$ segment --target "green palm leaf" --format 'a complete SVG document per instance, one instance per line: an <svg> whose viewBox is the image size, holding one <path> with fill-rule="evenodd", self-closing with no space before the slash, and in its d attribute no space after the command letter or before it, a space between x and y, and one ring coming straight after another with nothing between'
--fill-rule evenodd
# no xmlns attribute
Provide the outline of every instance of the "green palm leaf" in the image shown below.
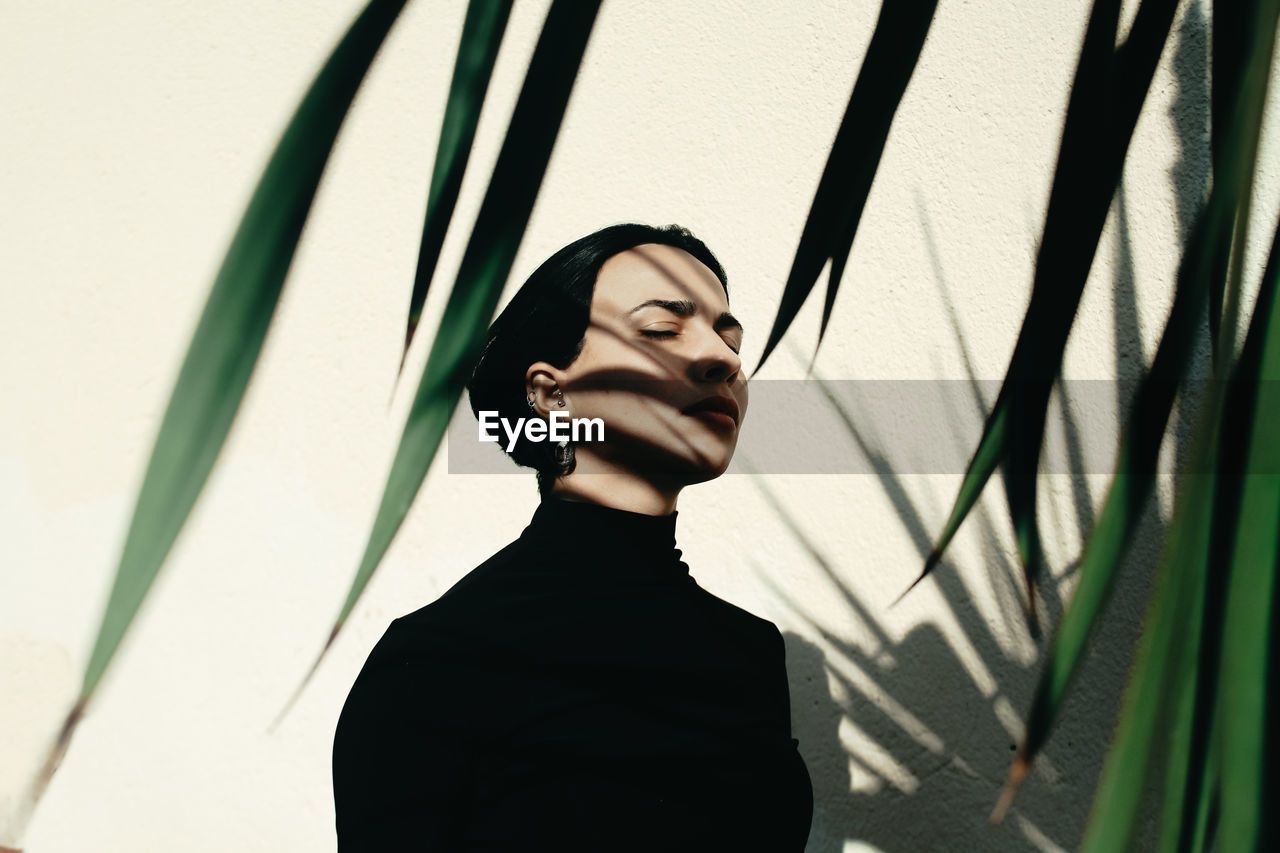
<svg viewBox="0 0 1280 853"><path fill-rule="evenodd" d="M1278 229L1244 349L1225 392L1213 383L1191 473L1181 477L1179 505L1161 568L1161 592L1144 633L1147 641L1140 653L1082 849L1090 851L1123 850L1130 837L1148 774L1165 731L1165 803L1194 810L1184 817L1178 807L1165 815L1162 843L1165 849L1192 849L1209 833L1216 802L1221 811L1218 840L1223 850L1258 850L1263 820L1268 666L1277 561L1280 556L1280 448L1273 435L1280 406L1273 384L1280 378L1280 233ZM1228 581L1223 618L1216 618L1205 600L1220 572ZM1221 677L1201 663L1203 645L1221 648ZM1216 687L1216 706L1208 713L1195 714L1203 684ZM1208 737L1215 731L1220 739L1216 750ZM1196 756L1197 740L1207 754Z"/></svg>
<svg viewBox="0 0 1280 853"><path fill-rule="evenodd" d="M186 354L155 441L132 516L108 600L77 698L34 786L33 801L39 798L62 756L76 726L193 507L222 448L253 371L326 162L346 114L362 80L404 4L404 0L371 0L328 58L286 128L254 192L227 251Z"/></svg>
<svg viewBox="0 0 1280 853"><path fill-rule="evenodd" d="M1240 490L1234 529L1234 548L1222 550L1230 565L1222 639L1221 682L1217 712L1223 719L1221 747L1221 844L1223 850L1260 850L1264 819L1266 763L1269 654L1273 645L1276 575L1280 565L1280 443L1274 439L1280 414L1280 304L1276 289L1280 284L1280 236L1277 232L1272 259L1255 306L1254 315L1232 386L1239 386L1240 400L1231 409L1243 426L1237 433L1245 450L1243 471L1235 474Z"/></svg>
<svg viewBox="0 0 1280 853"><path fill-rule="evenodd" d="M1227 210L1222 204L1211 204L1198 224L1182 266L1177 294L1153 362L1136 393L1116 465L1117 470L1080 562L1080 581L1056 633L1029 712L1026 734L1010 773L1010 783L996 812L997 818L1004 811L1013 792L1048 737L1100 612L1114 583L1116 569L1125 552L1154 483L1159 450L1180 381L1193 350L1204 303L1209 274L1209 247L1215 245L1214 236L1224 217L1213 212Z"/></svg>
<svg viewBox="0 0 1280 853"><path fill-rule="evenodd" d="M424 479L475 361L533 208L600 2L557 0L550 9L538 41L502 147L429 354L358 571L328 637L315 661L280 716L284 715L312 677L388 549Z"/></svg>
<svg viewBox="0 0 1280 853"><path fill-rule="evenodd" d="M408 314L405 342L398 371L402 370L417 327L448 227L453 215L491 75L512 5L511 0L473 0L468 6L444 117L430 186L426 213Z"/></svg>
<svg viewBox="0 0 1280 853"><path fill-rule="evenodd" d="M1035 477L1050 393L1056 376L1136 123L1171 25L1176 3L1171 0L1147 0L1140 6L1126 43L1115 49L1119 0L1097 0L1092 10L1074 80L1038 256L1030 303L1002 386L941 535L910 590L933 570L1000 461L1005 464L1006 492L1028 585L1028 616L1034 631L1036 623L1032 585L1040 559L1039 536L1035 518Z"/></svg>
<svg viewBox="0 0 1280 853"><path fill-rule="evenodd" d="M1244 152L1233 150L1223 141L1224 121L1215 118L1212 130L1212 168L1215 182L1232 179L1232 173L1244 168L1250 177L1233 184L1238 195L1233 200L1233 225L1236 235L1223 246L1218 260L1221 276L1215 278L1210 293L1210 329L1215 359L1223 372L1230 365L1234 350L1241 281L1252 194L1252 178L1258 151L1258 138L1274 46L1277 11L1276 2L1215 2L1213 13L1213 109L1226 115L1238 105L1257 127L1248 138L1253 140L1252 147Z"/></svg>
<svg viewBox="0 0 1280 853"><path fill-rule="evenodd" d="M1147 776L1147 770L1163 723L1171 693L1194 688L1179 681L1189 663L1195 660L1200 623L1198 616L1210 557L1209 543L1214 490L1213 473L1184 474L1180 479L1179 500L1166 545L1152 606L1145 624L1133 670L1134 676L1126 692L1121 715L1094 800L1093 811L1080 849L1094 853L1127 851ZM1205 437L1195 458L1202 464L1211 458L1212 441ZM1212 433L1212 422L1202 432ZM1217 406L1207 410L1216 416Z"/></svg>
<svg viewBox="0 0 1280 853"><path fill-rule="evenodd" d="M884 3L809 213L772 327L755 372L759 371L783 336L812 291L827 260L832 262L818 343L826 329L840 281L893 119L919 58L938 0L900 0Z"/></svg>
<svg viewBox="0 0 1280 853"><path fill-rule="evenodd" d="M1227 102L1228 115L1215 122L1218 176L1208 203L1194 230L1180 268L1174 304L1150 370L1136 393L1117 462L1115 477L1081 560L1079 584L1055 636L1028 717L1026 735L1010 773L1010 781L995 813L1002 814L1017 784L1048 737L1101 610L1109 596L1115 576L1154 481L1158 453L1177 389L1186 373L1205 297L1226 273L1218 261L1228 253L1241 198L1248 198L1260 128L1261 103L1244 94ZM1184 681L1194 687L1202 669L1206 684L1179 698L1177 725L1183 736L1173 747L1167 778L1185 780L1169 788L1179 801L1172 815L1187 811L1188 821L1195 815L1206 748L1207 713L1212 704L1221 593L1217 572L1208 579L1201 616L1210 627L1197 661L1188 662ZM1228 64L1238 76L1254 76L1256 67L1269 68L1271 47L1263 38L1248 55L1233 56ZM1258 22L1261 33L1275 33L1275 20Z"/></svg>

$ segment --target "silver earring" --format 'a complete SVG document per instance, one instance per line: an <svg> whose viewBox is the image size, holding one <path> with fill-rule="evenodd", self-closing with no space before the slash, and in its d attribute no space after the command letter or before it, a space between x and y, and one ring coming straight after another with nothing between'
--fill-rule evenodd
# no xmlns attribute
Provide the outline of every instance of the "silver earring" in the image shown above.
<svg viewBox="0 0 1280 853"><path fill-rule="evenodd" d="M558 442L556 450L556 460L558 465L562 468L568 468L573 458L573 452L568 440L566 439Z"/></svg>

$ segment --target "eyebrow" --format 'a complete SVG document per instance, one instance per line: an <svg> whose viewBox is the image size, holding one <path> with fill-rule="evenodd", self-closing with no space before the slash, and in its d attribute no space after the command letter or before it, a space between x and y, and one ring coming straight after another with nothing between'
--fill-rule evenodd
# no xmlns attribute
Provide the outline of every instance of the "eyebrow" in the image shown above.
<svg viewBox="0 0 1280 853"><path fill-rule="evenodd" d="M660 307L680 316L694 316L697 312L697 305L690 300L684 299L677 300L657 299L648 299L627 312L627 317L647 307ZM713 323L713 328L718 331L727 328L735 328L741 332L743 327L740 321L728 311L721 313Z"/></svg>

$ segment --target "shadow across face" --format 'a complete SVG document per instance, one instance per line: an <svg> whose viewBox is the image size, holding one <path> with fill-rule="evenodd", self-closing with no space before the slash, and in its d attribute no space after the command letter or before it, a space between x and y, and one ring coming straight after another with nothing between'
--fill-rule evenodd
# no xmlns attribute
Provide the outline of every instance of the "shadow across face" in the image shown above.
<svg viewBox="0 0 1280 853"><path fill-rule="evenodd" d="M525 383L536 415L549 417L555 411L577 420L603 424L603 439L574 442L575 474L622 473L680 484L704 481L719 476L730 464L747 406L746 380L741 370L742 325L728 311L727 292L714 272L687 252L664 244L642 244L611 257L601 267L593 292L589 322L578 356L564 369L543 361L529 366Z"/></svg>

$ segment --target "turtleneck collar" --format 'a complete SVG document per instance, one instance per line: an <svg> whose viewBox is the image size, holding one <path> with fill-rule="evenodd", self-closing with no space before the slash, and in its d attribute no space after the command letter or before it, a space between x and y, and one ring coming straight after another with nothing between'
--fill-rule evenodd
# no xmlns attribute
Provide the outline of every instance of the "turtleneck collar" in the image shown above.
<svg viewBox="0 0 1280 853"><path fill-rule="evenodd" d="M660 516L653 516L592 503L548 497L543 499L520 538L526 542L547 547L564 558L563 565L570 568L584 567L588 571L605 575L680 577L688 575L688 566L680 560L681 551L676 548L675 531L678 512Z"/></svg>

